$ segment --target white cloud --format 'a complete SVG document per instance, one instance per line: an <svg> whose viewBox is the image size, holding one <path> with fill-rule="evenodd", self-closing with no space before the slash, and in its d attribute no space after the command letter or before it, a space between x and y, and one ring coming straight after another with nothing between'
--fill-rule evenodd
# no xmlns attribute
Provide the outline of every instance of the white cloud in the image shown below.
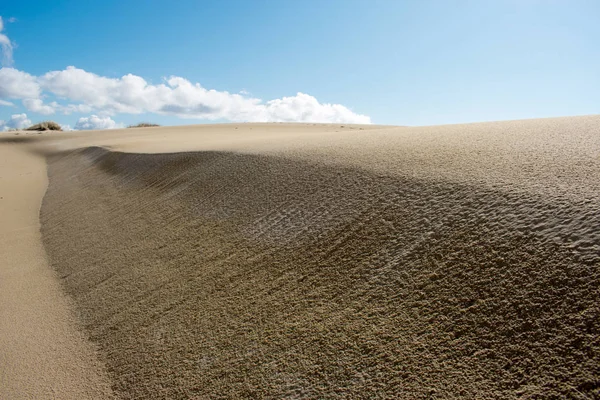
<svg viewBox="0 0 600 400"><path fill-rule="evenodd" d="M45 115L49 115L55 113L58 103L54 102L49 105L44 104L41 99L24 99L23 104L29 111L36 112Z"/></svg>
<svg viewBox="0 0 600 400"><path fill-rule="evenodd" d="M70 107L86 107L110 115L121 113L137 114L144 113L155 113L190 118L214 120L223 119L232 121L269 122L324 122L371 123L368 116L357 114L340 104L322 104L310 95L299 93L295 96L272 100L265 103L259 99L222 91L210 90L181 77L170 77L163 83L155 85L149 83L141 77L129 74L119 78L107 78L73 67L69 67L61 71L51 71L40 77L38 81L42 89L62 98L81 103Z"/></svg>
<svg viewBox="0 0 600 400"><path fill-rule="evenodd" d="M2 50L2 65L11 66L13 62L13 55L12 57L13 49L13 45L10 39L4 34L2 32L4 28L4 24L1 15L0 17L0 47ZM14 22L11 17L8 22Z"/></svg>
<svg viewBox="0 0 600 400"><path fill-rule="evenodd" d="M22 99L33 98L39 98L41 94L41 90L36 78L29 74L13 68L5 68L0 68L0 98L6 99L7 98L18 98Z"/></svg>
<svg viewBox="0 0 600 400"><path fill-rule="evenodd" d="M28 119L27 114L23 113L21 114L16 114L12 115L10 119L7 121L0 120L0 131L5 131L11 129L22 129L28 127L33 123Z"/></svg>
<svg viewBox="0 0 600 400"><path fill-rule="evenodd" d="M222 119L237 122L320 122L343 123L371 123L369 116L355 113L341 104L320 103L315 97L300 92L293 96L276 99L265 102L246 94L234 94L224 91L210 90L181 77L172 76L159 84L150 84L141 77L131 74L118 78L103 77L72 66L60 71L51 71L38 78L13 68L0 68L0 98L20 98L28 110L47 115L57 112L65 114L94 112L98 115L108 116L122 113L131 114L152 113L197 119L213 120ZM45 104L42 99L49 94L69 103L66 106L55 101Z"/></svg>
<svg viewBox="0 0 600 400"><path fill-rule="evenodd" d="M73 113L89 113L93 111L92 107L85 104L72 104L62 105L54 101L50 102L49 104L45 104L42 99L24 99L22 102L25 107L30 111L39 113L45 115L50 115L56 112L60 112L66 115L69 115ZM0 105L2 102L0 99Z"/></svg>
<svg viewBox="0 0 600 400"><path fill-rule="evenodd" d="M320 104L315 97L302 93L298 93L293 97L285 97L267 102L265 107L267 116L264 120L269 121L297 122L295 121L312 122L355 123L370 123L370 118L366 116L353 113L352 111L340 104Z"/></svg>
<svg viewBox="0 0 600 400"><path fill-rule="evenodd" d="M12 102L3 100L0 99L0 106L14 106L14 104Z"/></svg>
<svg viewBox="0 0 600 400"><path fill-rule="evenodd" d="M74 129L79 130L113 129L122 128L123 126L122 124L118 124L113 120L109 117L100 117L96 115L92 115L88 117L83 117L78 120L74 128Z"/></svg>
<svg viewBox="0 0 600 400"><path fill-rule="evenodd" d="M51 103L51 105L52 105L61 112L67 115L74 113L89 113L93 111L92 107L85 104L79 104L77 105L73 104L69 104L65 106L60 105L55 102Z"/></svg>

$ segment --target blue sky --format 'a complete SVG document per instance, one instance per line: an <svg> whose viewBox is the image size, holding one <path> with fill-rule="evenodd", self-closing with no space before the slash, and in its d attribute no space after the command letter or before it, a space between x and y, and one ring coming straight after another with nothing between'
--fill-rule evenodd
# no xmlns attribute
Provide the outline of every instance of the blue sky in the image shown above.
<svg viewBox="0 0 600 400"><path fill-rule="evenodd" d="M266 120L299 121L364 122L403 125L421 125L589 114L600 112L600 1L566 0L380 1L374 0L232 1L50 1L5 0L0 8L4 29L0 32L12 46L12 64L4 53L4 75L0 69L0 119L9 124L12 115L25 113L29 121L53 119L73 127L82 119L81 127L111 127L145 120L165 124ZM131 73L135 78L121 79Z"/></svg>

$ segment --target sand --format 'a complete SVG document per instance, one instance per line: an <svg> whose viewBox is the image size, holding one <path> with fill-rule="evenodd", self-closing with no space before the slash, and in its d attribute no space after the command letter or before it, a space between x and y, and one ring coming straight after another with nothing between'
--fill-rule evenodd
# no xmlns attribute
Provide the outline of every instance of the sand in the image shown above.
<svg viewBox="0 0 600 400"><path fill-rule="evenodd" d="M42 242L53 270L73 305L78 321L109 377L114 393L121 398L594 398L600 396L600 116L577 117L429 127L399 127L305 124L234 124L32 135L16 144L5 138L0 147L13 146L47 158L49 183L40 213Z"/></svg>
<svg viewBox="0 0 600 400"><path fill-rule="evenodd" d="M68 300L62 291L55 275L48 265L40 236L39 210L47 184L45 159L23 150L21 146L4 142L0 146L0 374L0 399L100 399L111 398L110 382L97 359L95 349L79 329Z"/></svg>

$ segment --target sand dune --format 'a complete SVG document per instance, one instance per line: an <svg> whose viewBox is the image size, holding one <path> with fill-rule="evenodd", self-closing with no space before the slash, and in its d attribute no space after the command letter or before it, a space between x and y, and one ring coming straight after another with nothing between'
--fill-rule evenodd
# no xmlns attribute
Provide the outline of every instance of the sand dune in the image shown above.
<svg viewBox="0 0 600 400"><path fill-rule="evenodd" d="M98 346L116 394L123 398L588 398L600 397L600 270L600 116L413 128L405 127L280 124L237 124L35 135L25 138L21 146L47 158L49 183L41 211L41 233L46 252L91 342Z"/></svg>
<svg viewBox="0 0 600 400"><path fill-rule="evenodd" d="M40 237L39 210L47 183L45 159L25 151L21 147L1 136L0 153L0 399L112 399L109 380L97 359L94 348L79 330L68 300L64 295L53 271L49 268Z"/></svg>

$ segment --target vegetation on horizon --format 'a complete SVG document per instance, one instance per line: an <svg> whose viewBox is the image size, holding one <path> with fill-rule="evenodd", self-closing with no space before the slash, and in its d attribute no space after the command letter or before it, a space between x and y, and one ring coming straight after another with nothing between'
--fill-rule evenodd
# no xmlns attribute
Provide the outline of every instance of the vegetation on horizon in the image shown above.
<svg viewBox="0 0 600 400"><path fill-rule="evenodd" d="M157 124L151 123L146 122L142 122L135 125L129 125L128 128L133 128L150 127L157 127L161 125Z"/></svg>
<svg viewBox="0 0 600 400"><path fill-rule="evenodd" d="M57 123L53 121L45 121L38 123L24 129L24 130L31 131L44 131L49 130L58 131L62 131L62 127Z"/></svg>

